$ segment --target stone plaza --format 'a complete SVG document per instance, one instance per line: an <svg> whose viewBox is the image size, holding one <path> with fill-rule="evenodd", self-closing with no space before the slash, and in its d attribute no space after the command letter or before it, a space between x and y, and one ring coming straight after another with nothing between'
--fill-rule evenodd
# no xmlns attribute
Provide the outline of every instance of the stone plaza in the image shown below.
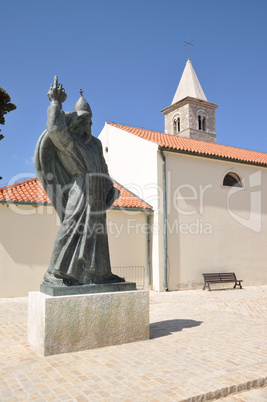
<svg viewBox="0 0 267 402"><path fill-rule="evenodd" d="M228 284L228 289L208 291L194 290L160 293L150 291L150 340L105 347L86 351L43 357L33 352L27 343L27 298L12 298L0 299L0 335L1 339L0 384L0 400L12 402L28 400L45 401L96 401L100 400L115 401L198 401L226 398L227 401L263 401L267 396L267 359L266 340L267 286L249 287L242 289L230 289Z"/></svg>

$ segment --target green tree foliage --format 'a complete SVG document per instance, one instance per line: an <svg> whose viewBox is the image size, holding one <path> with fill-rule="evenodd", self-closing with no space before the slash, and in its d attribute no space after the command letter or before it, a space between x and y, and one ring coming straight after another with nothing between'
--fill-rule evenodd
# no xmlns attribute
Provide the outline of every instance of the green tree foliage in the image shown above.
<svg viewBox="0 0 267 402"><path fill-rule="evenodd" d="M10 102L11 101L11 97L10 96L5 90L0 87L0 124L4 125L5 123L5 119L4 115L11 111L16 109L16 105ZM3 138L2 136L1 140Z"/></svg>
<svg viewBox="0 0 267 402"><path fill-rule="evenodd" d="M3 116L9 112L16 109L16 105L12 103L11 102L11 98L7 92L3 89L0 86L0 124L4 125L5 123L5 117ZM4 137L1 133L0 135L0 139L1 141ZM0 177L0 181L2 178L3 177ZM1 132L1 128L0 130Z"/></svg>

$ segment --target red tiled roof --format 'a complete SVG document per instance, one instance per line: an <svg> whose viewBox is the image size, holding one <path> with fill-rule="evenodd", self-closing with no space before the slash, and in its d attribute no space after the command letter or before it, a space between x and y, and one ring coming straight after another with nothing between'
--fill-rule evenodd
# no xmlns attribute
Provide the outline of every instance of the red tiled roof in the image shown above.
<svg viewBox="0 0 267 402"><path fill-rule="evenodd" d="M30 179L17 183L0 188L0 202L28 203L29 204L45 204L43 203L51 204L51 203L38 178L37 177Z"/></svg>
<svg viewBox="0 0 267 402"><path fill-rule="evenodd" d="M36 177L31 179L0 188L0 203L18 203L35 204L45 204L52 205L38 178ZM114 181L114 186L120 190L120 197L113 203L112 208L133 209L141 209L152 210L151 206L143 201L135 195L131 193L119 184Z"/></svg>
<svg viewBox="0 0 267 402"><path fill-rule="evenodd" d="M132 193L130 192L125 188L121 186L121 185L114 181L113 183L115 187L119 189L120 191L120 197L113 203L112 208L124 208L129 209L127 208L134 209L143 209L152 210L152 207L148 204Z"/></svg>
<svg viewBox="0 0 267 402"><path fill-rule="evenodd" d="M160 148L173 150L193 154L200 156L205 156L237 161L241 162L267 166L267 154L265 153L227 146L199 140L186 138L149 130L143 129L112 123L107 123L112 126L113 126L151 142L157 143Z"/></svg>

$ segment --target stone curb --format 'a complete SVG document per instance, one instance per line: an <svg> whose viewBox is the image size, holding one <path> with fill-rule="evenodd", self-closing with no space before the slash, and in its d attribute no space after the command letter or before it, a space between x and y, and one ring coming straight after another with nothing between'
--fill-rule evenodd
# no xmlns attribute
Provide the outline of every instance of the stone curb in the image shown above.
<svg viewBox="0 0 267 402"><path fill-rule="evenodd" d="M214 400L221 398L227 397L227 396L249 390L260 388L267 386L267 375L266 377L262 377L255 380L250 380L243 383L233 385L213 391L198 395L185 399L178 401L181 402L200 402Z"/></svg>

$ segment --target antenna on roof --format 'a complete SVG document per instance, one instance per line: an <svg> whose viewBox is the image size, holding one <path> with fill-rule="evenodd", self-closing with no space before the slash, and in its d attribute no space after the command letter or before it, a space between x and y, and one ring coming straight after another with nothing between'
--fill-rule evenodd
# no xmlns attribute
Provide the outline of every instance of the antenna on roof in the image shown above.
<svg viewBox="0 0 267 402"><path fill-rule="evenodd" d="M188 40L189 41L183 41L187 44L184 45L184 47L187 46L188 48L188 58L190 61L190 46L195 46L192 44L193 40L192 41Z"/></svg>

